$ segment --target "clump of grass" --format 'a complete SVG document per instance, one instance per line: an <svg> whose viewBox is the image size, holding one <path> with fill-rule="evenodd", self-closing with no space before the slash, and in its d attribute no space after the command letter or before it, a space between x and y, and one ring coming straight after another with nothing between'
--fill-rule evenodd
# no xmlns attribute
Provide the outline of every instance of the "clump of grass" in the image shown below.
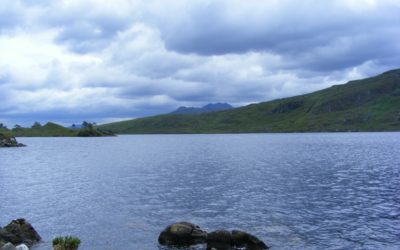
<svg viewBox="0 0 400 250"><path fill-rule="evenodd" d="M63 237L61 236L53 239L53 249L56 250L76 250L78 249L81 242L79 238L72 236L67 236Z"/></svg>

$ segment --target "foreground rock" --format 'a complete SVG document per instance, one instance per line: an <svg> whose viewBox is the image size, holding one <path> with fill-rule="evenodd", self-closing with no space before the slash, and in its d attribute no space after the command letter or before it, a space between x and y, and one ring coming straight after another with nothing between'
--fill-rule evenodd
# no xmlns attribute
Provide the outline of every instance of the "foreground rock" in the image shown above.
<svg viewBox="0 0 400 250"><path fill-rule="evenodd" d="M32 226L30 223L29 223L24 219L16 219L18 220L14 220L9 224L3 228L0 229L0 241L7 242L14 244L14 245L25 244L28 246L31 246L41 240L40 236Z"/></svg>
<svg viewBox="0 0 400 250"><path fill-rule="evenodd" d="M21 147L25 146L25 145L16 141L15 137L7 136L3 134L0 133L0 147Z"/></svg>
<svg viewBox="0 0 400 250"><path fill-rule="evenodd" d="M207 243L207 250L231 250L235 249L250 250L259 250L270 249L267 245L256 237L246 232L237 230L230 231L224 230L219 230L209 233L203 230L198 226L188 222L180 222L168 226L161 233L158 240L161 245L176 246L183 246Z"/></svg>
<svg viewBox="0 0 400 250"><path fill-rule="evenodd" d="M168 245L181 246L198 244L205 243L207 238L207 232L203 230L198 226L188 222L181 222L170 225L162 231L158 239L159 243L162 245Z"/></svg>

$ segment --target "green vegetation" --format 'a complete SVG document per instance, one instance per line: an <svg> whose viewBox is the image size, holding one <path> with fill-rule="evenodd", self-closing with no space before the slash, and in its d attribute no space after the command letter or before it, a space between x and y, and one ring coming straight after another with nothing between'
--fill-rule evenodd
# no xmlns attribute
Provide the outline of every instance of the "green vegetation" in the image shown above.
<svg viewBox="0 0 400 250"><path fill-rule="evenodd" d="M79 238L71 236L67 236L63 237L57 237L53 239L53 249L56 250L76 250L78 249L81 242Z"/></svg>
<svg viewBox="0 0 400 250"><path fill-rule="evenodd" d="M5 127L0 127L0 133L10 136L19 137L76 137L74 136L83 137L90 137L109 136L113 136L113 133L96 128L91 123L84 122L82 129L69 129L57 124L49 122L42 126L39 122L35 122L31 128L24 128L16 124L12 130L8 129Z"/></svg>
<svg viewBox="0 0 400 250"><path fill-rule="evenodd" d="M106 124L98 127L120 134L179 133L237 133L260 132L312 132L335 131L400 131L400 70L393 70L374 77L350 82L346 84L334 86L320 91L304 95L270 101L224 111L195 115L162 115Z"/></svg>

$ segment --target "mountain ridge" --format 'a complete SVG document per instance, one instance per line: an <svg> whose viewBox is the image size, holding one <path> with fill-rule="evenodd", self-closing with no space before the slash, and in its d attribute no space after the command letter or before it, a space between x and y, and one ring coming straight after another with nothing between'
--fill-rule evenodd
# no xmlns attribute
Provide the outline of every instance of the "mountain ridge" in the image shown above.
<svg viewBox="0 0 400 250"><path fill-rule="evenodd" d="M187 107L183 106L179 107L174 111L169 114L199 114L213 112L226 110L231 109L234 107L227 103L210 103L201 107Z"/></svg>

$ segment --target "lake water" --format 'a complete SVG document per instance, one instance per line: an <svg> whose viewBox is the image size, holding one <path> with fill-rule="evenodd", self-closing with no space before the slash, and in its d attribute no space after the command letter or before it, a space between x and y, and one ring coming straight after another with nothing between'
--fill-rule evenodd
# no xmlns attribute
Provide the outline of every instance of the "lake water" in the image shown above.
<svg viewBox="0 0 400 250"><path fill-rule="evenodd" d="M257 236L275 249L400 249L400 133L317 133L313 134L249 134L227 135L138 135L103 138L18 138L29 147L0 150L0 225L5 225L14 218L23 217L32 223L44 240L34 250L51 249L51 238L61 235L76 235L82 239L81 249L108 250L149 250L160 249L157 243L158 233L170 223L185 220L195 223L207 230L224 229L242 229Z"/></svg>

